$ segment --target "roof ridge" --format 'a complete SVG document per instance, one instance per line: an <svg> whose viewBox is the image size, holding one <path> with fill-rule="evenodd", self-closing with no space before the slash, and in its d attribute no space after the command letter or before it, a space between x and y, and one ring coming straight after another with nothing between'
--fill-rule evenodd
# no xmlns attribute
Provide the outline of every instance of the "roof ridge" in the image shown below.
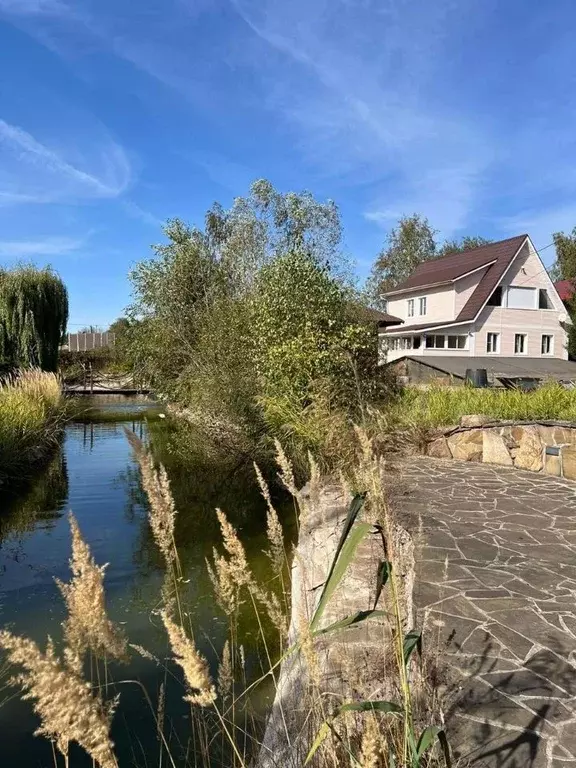
<svg viewBox="0 0 576 768"><path fill-rule="evenodd" d="M493 247L510 242L514 240L522 238L523 239L529 236L528 234L520 234L512 237L497 241L490 242L483 245L461 251L455 250L441 256L427 260L426 262L421 262L424 264L445 259L457 255L468 255L483 249Z"/></svg>

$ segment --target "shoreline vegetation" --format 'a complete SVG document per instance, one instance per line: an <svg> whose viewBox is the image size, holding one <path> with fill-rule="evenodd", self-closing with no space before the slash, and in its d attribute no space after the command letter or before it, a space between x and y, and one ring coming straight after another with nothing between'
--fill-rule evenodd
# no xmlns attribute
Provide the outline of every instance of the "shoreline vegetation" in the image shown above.
<svg viewBox="0 0 576 768"><path fill-rule="evenodd" d="M47 458L58 444L68 412L68 408L62 394L60 382L56 374L35 369L17 371L4 379L0 386L0 486L30 475L36 465Z"/></svg>

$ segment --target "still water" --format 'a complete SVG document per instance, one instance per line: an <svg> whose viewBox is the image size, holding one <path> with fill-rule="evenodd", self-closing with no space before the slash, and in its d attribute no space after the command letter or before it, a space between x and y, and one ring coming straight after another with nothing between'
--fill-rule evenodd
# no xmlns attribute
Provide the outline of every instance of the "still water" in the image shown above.
<svg viewBox="0 0 576 768"><path fill-rule="evenodd" d="M186 581L185 606L190 610L196 640L215 673L226 635L226 623L214 602L205 563L215 545L221 545L214 509L222 506L237 525L254 569L265 576L265 509L249 473L235 465L216 471L186 428L160 416L161 408L148 401L106 396L86 403L86 414L67 425L61 449L30 484L0 498L0 625L32 638L44 648L48 634L59 643L65 610L53 577L69 581L70 534L67 513L72 510L98 564L108 563L105 582L110 617L122 626L130 640L162 659L167 655L166 639L156 612L163 575L162 562L150 534L138 468L125 435L126 427L149 442L156 458L166 464L178 510L176 537ZM44 738L32 736L38 724L29 702L23 702L7 683L7 673L0 670L0 766L35 768L55 766L51 745ZM152 717L140 691L134 685L119 685L115 691L122 699L114 719L113 736L120 767L159 765L159 748ZM181 702L181 687L174 685L166 687L166 720L173 756L178 766L206 764L189 745L190 709ZM155 707L160 685L166 678L166 669L133 654L129 665L111 669L114 680L138 679L145 685ZM243 623L249 675L257 676L259 660L257 628L249 618ZM271 692L265 690L253 699L254 723L262 723ZM71 751L70 767L92 765L79 751ZM226 764L222 755L215 764Z"/></svg>

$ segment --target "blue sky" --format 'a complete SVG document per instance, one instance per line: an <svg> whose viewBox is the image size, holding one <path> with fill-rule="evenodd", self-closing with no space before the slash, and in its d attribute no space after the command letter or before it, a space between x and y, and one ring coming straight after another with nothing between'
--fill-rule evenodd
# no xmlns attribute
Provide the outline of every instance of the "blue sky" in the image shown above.
<svg viewBox="0 0 576 768"><path fill-rule="evenodd" d="M8 264L22 258L52 264L66 280L71 296L71 324L105 324L114 319L129 301L129 266L149 254L149 244L161 241L161 222L172 215L201 224L205 210L216 199L227 205L257 177L268 177L281 191L309 189L319 198L334 198L342 210L346 249L356 260L359 277L365 276L392 223L403 213L421 212L446 238L469 233L498 238L529 231L537 247L548 245L552 231L576 227L576 49L573 43L576 11L573 0L555 0L549 4L525 0L231 0L0 0L0 262ZM543 253L549 263L553 248Z"/></svg>

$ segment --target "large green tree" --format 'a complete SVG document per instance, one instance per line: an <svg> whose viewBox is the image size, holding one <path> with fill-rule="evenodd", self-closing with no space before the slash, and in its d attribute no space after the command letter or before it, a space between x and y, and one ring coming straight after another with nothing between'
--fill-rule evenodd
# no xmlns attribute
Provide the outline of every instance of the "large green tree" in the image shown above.
<svg viewBox="0 0 576 768"><path fill-rule="evenodd" d="M137 369L152 382L157 389L180 399L198 401L199 397L211 397L209 390L221 393L222 401L232 393L234 379L246 382L245 390L252 386L254 371L249 349L244 350L243 346L250 333L243 334L238 326L246 322L247 302L254 289L256 279L263 267L293 249L312 255L317 262L331 267L332 272L341 275L346 271L338 248L341 235L339 212L332 201L319 202L309 193L279 193L268 181L260 180L253 184L247 197L237 197L229 211L216 204L207 212L204 229L189 227L179 220L169 221L164 231L168 242L154 247L154 257L139 263L131 273L134 301L128 312L130 327L128 332L130 356ZM221 363L219 372L212 358L220 354ZM200 382L204 382L204 394L198 393ZM239 399L233 398L235 408L239 407Z"/></svg>
<svg viewBox="0 0 576 768"><path fill-rule="evenodd" d="M552 235L557 257L553 270L553 280L569 280L576 281L576 226L571 233L566 234L562 232L557 232Z"/></svg>
<svg viewBox="0 0 576 768"><path fill-rule="evenodd" d="M59 351L68 322L68 296L66 288L60 277L51 268L39 269L32 266L24 266L0 272L0 358L6 367L38 367L50 371L57 371Z"/></svg>

